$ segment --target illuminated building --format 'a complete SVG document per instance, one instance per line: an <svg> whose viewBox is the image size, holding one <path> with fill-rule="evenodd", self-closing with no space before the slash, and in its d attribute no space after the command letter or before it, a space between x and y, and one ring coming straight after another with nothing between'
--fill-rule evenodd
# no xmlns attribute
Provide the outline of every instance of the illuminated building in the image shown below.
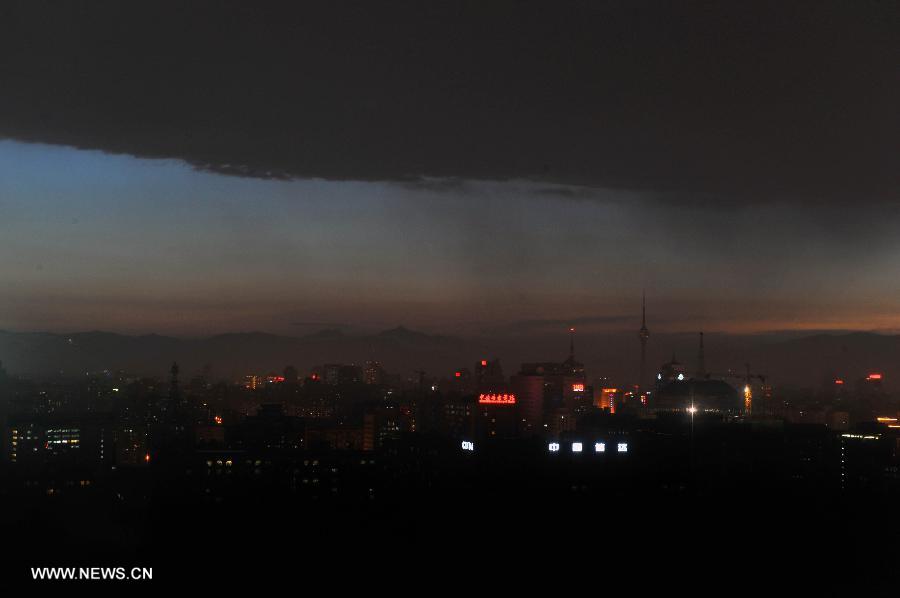
<svg viewBox="0 0 900 598"><path fill-rule="evenodd" d="M881 392L882 388L883 379L884 377L882 373L872 372L867 375L864 381L865 383L866 390L870 392Z"/></svg>
<svg viewBox="0 0 900 598"><path fill-rule="evenodd" d="M480 439L503 438L515 438L518 434L520 419L516 396L512 393L491 393L479 395L478 400L474 407L476 414L474 421L474 432L476 437Z"/></svg>
<svg viewBox="0 0 900 598"><path fill-rule="evenodd" d="M397 407L393 405L385 405L378 407L364 415L363 426L363 450L372 450L380 448L388 441L396 441L399 437L404 428L402 415Z"/></svg>
<svg viewBox="0 0 900 598"><path fill-rule="evenodd" d="M115 462L117 466L135 466L146 465L145 457L149 449L148 444L148 435L145 427L141 426L128 424L117 426L114 431L115 451Z"/></svg>
<svg viewBox="0 0 900 598"><path fill-rule="evenodd" d="M676 379L660 387L654 398L654 409L658 412L686 412L692 405L698 413L715 413L735 415L741 414L744 409L744 397L738 391L725 381L713 379L698 380L694 379Z"/></svg>
<svg viewBox="0 0 900 598"><path fill-rule="evenodd" d="M478 398L478 403L484 405L514 405L517 403L515 394L509 393L481 393Z"/></svg>
<svg viewBox="0 0 900 598"><path fill-rule="evenodd" d="M619 391L617 388L612 388L606 387L601 389L599 394L595 402L595 406L601 409L607 410L611 413L615 413L617 398Z"/></svg>
<svg viewBox="0 0 900 598"><path fill-rule="evenodd" d="M891 439L881 433L844 433L840 435L840 488L845 491L856 491L877 489L884 482L885 474L892 457Z"/></svg>
<svg viewBox="0 0 900 598"><path fill-rule="evenodd" d="M364 382L368 385L380 385L384 384L385 376L384 370L380 362L371 360L365 362L364 377Z"/></svg>
<svg viewBox="0 0 900 598"><path fill-rule="evenodd" d="M657 391L663 386L675 381L682 381L687 378L684 364L680 363L673 352L672 359L668 362L662 365L660 370L657 374Z"/></svg>
<svg viewBox="0 0 900 598"><path fill-rule="evenodd" d="M83 415L76 417L60 416L18 415L9 417L7 428L7 442L9 460L19 472L27 476L39 476L45 469L69 468L78 472L89 471L93 474L104 472L114 463L115 455L113 419L105 415Z"/></svg>
<svg viewBox="0 0 900 598"><path fill-rule="evenodd" d="M544 401L545 393L543 376L535 372L524 372L511 378L510 384L513 392L516 395L520 420L520 434L529 435L539 432L542 428L544 417Z"/></svg>
<svg viewBox="0 0 900 598"><path fill-rule="evenodd" d="M451 395L443 398L435 407L436 413L434 414L436 431L442 435L452 438L459 438L472 439L474 435L474 428L473 417L477 410L477 404L474 397L468 396Z"/></svg>
<svg viewBox="0 0 900 598"><path fill-rule="evenodd" d="M339 384L339 375L342 364L324 364L322 367L322 381L327 385L333 386Z"/></svg>
<svg viewBox="0 0 900 598"><path fill-rule="evenodd" d="M576 359L574 348L574 328L569 328L570 337L569 356L562 362L547 362L523 363L519 374L511 378L511 386L519 401L523 434L531 434L546 431L565 429L576 419L577 415L587 410L593 402L593 390L586 382L584 365Z"/></svg>

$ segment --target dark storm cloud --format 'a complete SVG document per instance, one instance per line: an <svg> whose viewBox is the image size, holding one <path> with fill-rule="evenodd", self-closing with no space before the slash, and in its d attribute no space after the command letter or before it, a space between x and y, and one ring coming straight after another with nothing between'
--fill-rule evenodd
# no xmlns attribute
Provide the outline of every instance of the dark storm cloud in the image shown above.
<svg viewBox="0 0 900 598"><path fill-rule="evenodd" d="M198 167L229 174L273 178L305 177L412 182L440 179L532 179L556 184L629 188L680 193L707 192L720 199L769 196L856 200L897 197L892 150L898 133L896 54L897 3L853 2L663 3L631 0L576 2L308 2L284 3L216 1L170 2L67 2L26 0L3 3L0 23L0 136L145 156L183 159Z"/></svg>

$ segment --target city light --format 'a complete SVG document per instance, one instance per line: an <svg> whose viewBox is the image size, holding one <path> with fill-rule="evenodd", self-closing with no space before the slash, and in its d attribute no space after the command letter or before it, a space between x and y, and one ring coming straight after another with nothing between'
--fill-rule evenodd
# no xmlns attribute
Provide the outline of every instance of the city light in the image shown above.
<svg viewBox="0 0 900 598"><path fill-rule="evenodd" d="M456 371L455 374L455 376L456 378L460 378L462 374L461 373L460 371Z"/></svg>
<svg viewBox="0 0 900 598"><path fill-rule="evenodd" d="M881 380L882 378L882 374L878 373L871 373L867 376L867 380L870 381Z"/></svg>
<svg viewBox="0 0 900 598"><path fill-rule="evenodd" d="M215 416L214 420L217 425L221 425L223 422L223 421L222 417L217 415L218 416Z"/></svg>
<svg viewBox="0 0 900 598"><path fill-rule="evenodd" d="M486 367L488 365L488 361L486 360L481 360L481 365L482 367Z"/></svg>
<svg viewBox="0 0 900 598"><path fill-rule="evenodd" d="M552 442L554 443L549 443L548 448L549 452L557 452L561 449L559 443Z"/></svg>
<svg viewBox="0 0 900 598"><path fill-rule="evenodd" d="M679 373L677 377L677 378L679 381L683 381L685 378L684 374L683 373Z"/></svg>
<svg viewBox="0 0 900 598"><path fill-rule="evenodd" d="M624 453L628 451L628 447L627 443L618 443L617 446L617 451L620 453Z"/></svg>
<svg viewBox="0 0 900 598"><path fill-rule="evenodd" d="M480 394L478 401L481 404L496 404L511 405L516 403L516 398L515 394L506 393L500 394L488 393L490 394Z"/></svg>
<svg viewBox="0 0 900 598"><path fill-rule="evenodd" d="M572 445L572 452L575 453L579 453L583 451L583 443L579 442L573 442Z"/></svg>
<svg viewBox="0 0 900 598"><path fill-rule="evenodd" d="M687 412L693 415L697 412L697 408L693 405L687 408Z"/></svg>
<svg viewBox="0 0 900 598"><path fill-rule="evenodd" d="M462 441L461 446L462 446L462 450L470 451L474 451L474 443L471 441Z"/></svg>
<svg viewBox="0 0 900 598"><path fill-rule="evenodd" d="M597 442L594 446L594 449L596 453L601 453L606 451L605 443L601 442Z"/></svg>
<svg viewBox="0 0 900 598"><path fill-rule="evenodd" d="M835 379L834 382L835 385L842 385L844 384L844 380L842 379Z"/></svg>
<svg viewBox="0 0 900 598"><path fill-rule="evenodd" d="M573 392L584 392L586 386L582 383L576 383L572 385L572 388Z"/></svg>

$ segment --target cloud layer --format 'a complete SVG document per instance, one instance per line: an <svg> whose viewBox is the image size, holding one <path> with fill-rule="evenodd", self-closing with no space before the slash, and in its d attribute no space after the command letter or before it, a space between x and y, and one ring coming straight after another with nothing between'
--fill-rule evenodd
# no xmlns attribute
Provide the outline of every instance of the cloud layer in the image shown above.
<svg viewBox="0 0 900 598"><path fill-rule="evenodd" d="M900 102L895 60L896 3L762 2L715 5L627 1L589 2L319 2L285 3L217 1L124 3L111 1L72 3L30 0L4 4L0 16L0 136L151 157L178 158L204 169L244 176L416 182L429 179L532 179L561 184L666 191L669 195L708 193L716 203L766 197L843 203L898 197L891 150L900 131L896 107Z"/></svg>

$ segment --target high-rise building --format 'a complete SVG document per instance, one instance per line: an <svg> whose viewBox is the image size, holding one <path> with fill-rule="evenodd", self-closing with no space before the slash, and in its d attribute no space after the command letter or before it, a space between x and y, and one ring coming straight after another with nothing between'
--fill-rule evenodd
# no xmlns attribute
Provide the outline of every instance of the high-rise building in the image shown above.
<svg viewBox="0 0 900 598"><path fill-rule="evenodd" d="M365 362L364 379L365 383L369 385L379 385L384 384L385 374L384 370L380 362L374 360L370 360Z"/></svg>
<svg viewBox="0 0 900 598"><path fill-rule="evenodd" d="M574 423L576 413L591 406L594 391L587 385L584 365L576 359L574 352L574 328L570 328L570 345L568 358L562 362L523 363L519 374L511 378L511 385L520 407L520 429L523 433L543 431L556 428L548 425L556 421L563 421L564 417Z"/></svg>

